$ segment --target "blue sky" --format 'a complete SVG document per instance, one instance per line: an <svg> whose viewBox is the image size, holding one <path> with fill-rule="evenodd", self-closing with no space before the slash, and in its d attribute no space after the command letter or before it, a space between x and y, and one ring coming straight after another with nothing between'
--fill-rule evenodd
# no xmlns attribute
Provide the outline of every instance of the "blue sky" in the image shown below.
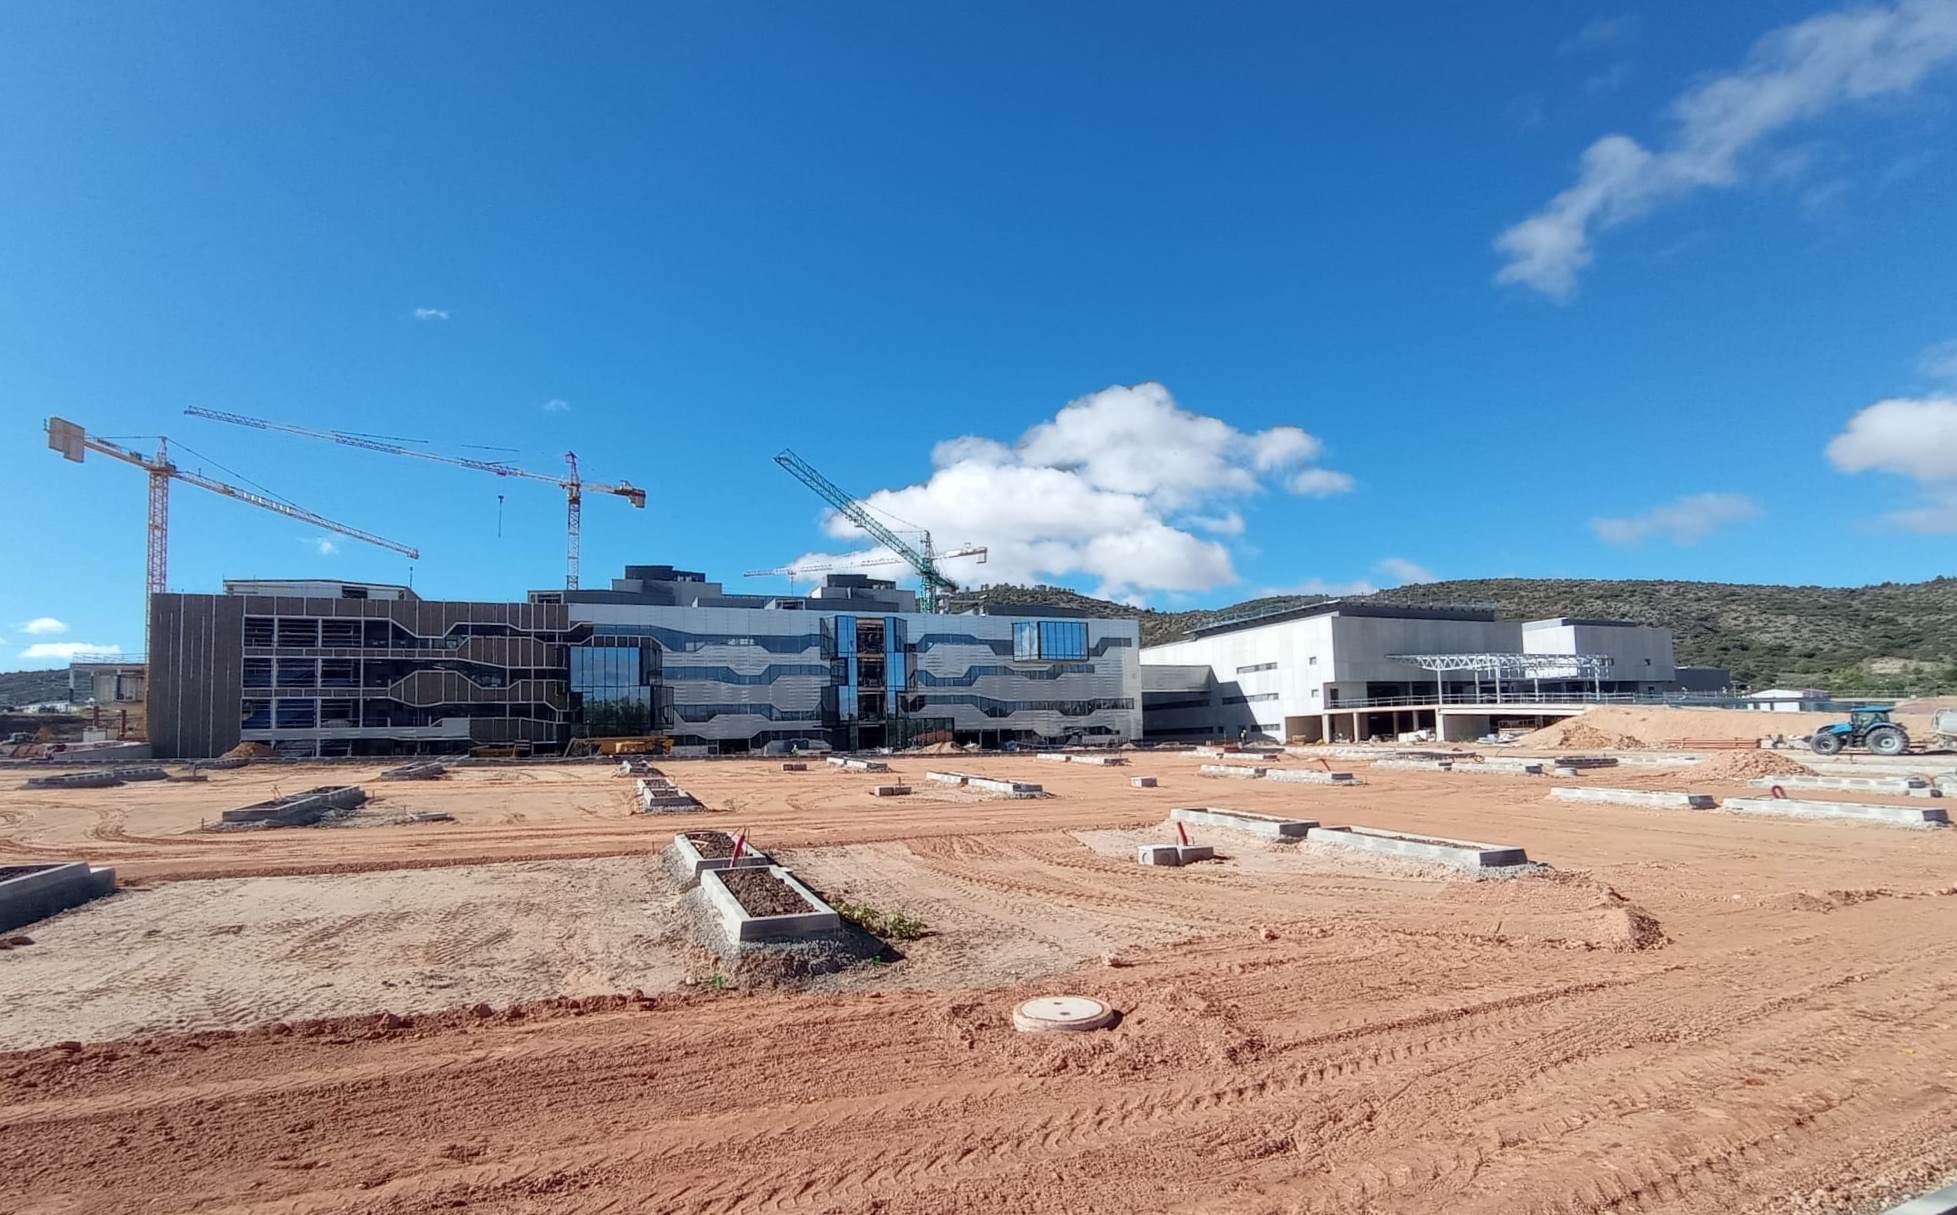
<svg viewBox="0 0 1957 1215"><path fill-rule="evenodd" d="M105 459L70 465L43 448L42 419L60 414L104 435L169 435L184 466L248 478L321 513L421 547L413 582L428 596L503 599L562 579L562 506L558 491L184 417L190 405L424 441L431 451L490 445L545 471L575 448L589 476L645 485L648 509L596 498L585 506L585 583L632 561L672 561L742 584L741 569L859 548L770 457L785 446L936 538L993 547L972 580L1030 576L1165 606L1224 604L1273 588L1353 588L1433 575L1652 577L1847 584L1957 573L1957 227L1957 0L1845 9L1794 3L1351 7L1110 5L10 5L0 16L0 382L9 446L0 491L0 667L55 661L61 646L142 646L143 476ZM172 500L171 587L215 591L225 576L407 578L396 556L181 486Z"/></svg>

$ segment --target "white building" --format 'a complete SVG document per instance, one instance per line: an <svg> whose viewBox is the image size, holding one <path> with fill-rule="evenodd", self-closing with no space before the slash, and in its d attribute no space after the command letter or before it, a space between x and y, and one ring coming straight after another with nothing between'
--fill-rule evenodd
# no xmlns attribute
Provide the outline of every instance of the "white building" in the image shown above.
<svg viewBox="0 0 1957 1215"><path fill-rule="evenodd" d="M1504 723L1529 724L1573 713L1600 699L1662 694L1676 687L1672 637L1668 629L1623 622L1562 617L1529 622L1498 620L1493 611L1333 601L1261 616L1218 622L1174 642L1143 648L1141 660L1146 737L1165 742L1254 735L1271 740L1353 740L1437 727L1445 738L1474 738Z"/></svg>

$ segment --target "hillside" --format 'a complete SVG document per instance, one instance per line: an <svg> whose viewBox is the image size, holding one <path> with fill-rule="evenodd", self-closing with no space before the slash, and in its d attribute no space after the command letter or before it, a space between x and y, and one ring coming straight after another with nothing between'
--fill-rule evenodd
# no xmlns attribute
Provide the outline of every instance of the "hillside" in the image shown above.
<svg viewBox="0 0 1957 1215"><path fill-rule="evenodd" d="M1493 608L1506 618L1533 619L1557 615L1602 617L1671 627L1680 663L1728 666L1741 684L1758 687L1784 683L1811 684L1846 691L1920 692L1957 686L1957 577L1917 583L1890 583L1852 588L1588 579L1493 579L1448 581L1395 588L1359 598L1409 605L1467 605ZM1102 616L1140 618L1144 644L1160 643L1225 615L1272 610L1316 601L1309 597L1266 598L1214 610L1175 612L1143 611L1057 587L990 587L954 597L958 604L1033 602L1071 607Z"/></svg>
<svg viewBox="0 0 1957 1215"><path fill-rule="evenodd" d="M30 670L11 672L0 672L0 705L18 705L65 701L68 697L68 671L64 668L47 670Z"/></svg>

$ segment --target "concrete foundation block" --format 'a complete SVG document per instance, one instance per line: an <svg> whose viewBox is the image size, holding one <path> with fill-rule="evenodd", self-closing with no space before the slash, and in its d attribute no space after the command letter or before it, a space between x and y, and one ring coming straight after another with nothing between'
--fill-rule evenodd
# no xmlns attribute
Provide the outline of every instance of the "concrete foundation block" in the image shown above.
<svg viewBox="0 0 1957 1215"><path fill-rule="evenodd" d="M1919 777L1900 776L1880 777L1854 777L1823 775L1792 774L1751 779L1747 782L1750 787L1770 788L1776 785L1789 789L1837 789L1909 794L1922 790L1922 796L1934 795L1936 791L1929 781Z"/></svg>
<svg viewBox="0 0 1957 1215"><path fill-rule="evenodd" d="M1723 810L1797 818L1838 818L1912 827L1948 827L1948 813L1941 807L1896 806L1869 803L1762 798L1727 798L1719 805Z"/></svg>
<svg viewBox="0 0 1957 1215"><path fill-rule="evenodd" d="M1586 756L1564 756L1556 758L1555 763L1559 766L1579 769L1618 766L1619 760L1614 757Z"/></svg>
<svg viewBox="0 0 1957 1215"><path fill-rule="evenodd" d="M91 900L115 892L115 874L112 868L91 866L85 862L0 867L0 932L8 932L43 919Z"/></svg>
<svg viewBox="0 0 1957 1215"><path fill-rule="evenodd" d="M314 823L330 812L356 808L368 799L363 788L356 786L320 786L305 792L222 812L219 821L224 824L263 824L273 826L299 826Z"/></svg>
<svg viewBox="0 0 1957 1215"><path fill-rule="evenodd" d="M911 786L900 784L874 786L871 790L871 795L877 797L890 797L907 796L911 794L912 790Z"/></svg>
<svg viewBox="0 0 1957 1215"><path fill-rule="evenodd" d="M1454 769L1456 763L1451 759L1424 759L1382 758L1373 761L1373 768L1408 769L1448 771Z"/></svg>
<svg viewBox="0 0 1957 1215"><path fill-rule="evenodd" d="M701 872L734 868L771 867L774 863L765 853L747 849L736 864L731 857L704 857L695 843L684 833L677 833L674 837L673 850L676 870L683 880L696 880Z"/></svg>
<svg viewBox="0 0 1957 1215"><path fill-rule="evenodd" d="M1102 755L1069 755L1070 762L1094 766L1126 766L1128 762L1127 758L1122 756Z"/></svg>
<svg viewBox="0 0 1957 1215"><path fill-rule="evenodd" d="M1524 848L1434 837L1415 836L1362 827L1344 826L1340 827L1313 827L1306 836L1308 841L1366 852L1475 869L1498 868L1528 864Z"/></svg>
<svg viewBox="0 0 1957 1215"><path fill-rule="evenodd" d="M49 789L100 788L121 786L125 782L118 776L109 772L78 773L32 778L26 782L26 787Z"/></svg>
<svg viewBox="0 0 1957 1215"><path fill-rule="evenodd" d="M1359 784L1352 772L1301 769L1268 769L1263 777L1271 781L1355 786Z"/></svg>
<svg viewBox="0 0 1957 1215"><path fill-rule="evenodd" d="M808 766L806 762L784 762L780 764L780 770L786 772L804 772L808 770Z"/></svg>
<svg viewBox="0 0 1957 1215"><path fill-rule="evenodd" d="M1147 844L1138 847L1137 859L1139 864L1176 867L1200 861L1214 859L1214 847L1207 845Z"/></svg>
<svg viewBox="0 0 1957 1215"><path fill-rule="evenodd" d="M1042 761L1068 763L1071 757L1065 753L1051 752L1041 752L1036 755L1037 759Z"/></svg>
<svg viewBox="0 0 1957 1215"><path fill-rule="evenodd" d="M1171 820L1199 825L1226 828L1274 839L1304 839L1309 831L1317 826L1316 821L1287 819L1241 811L1210 807L1187 807L1172 809Z"/></svg>
<svg viewBox="0 0 1957 1215"><path fill-rule="evenodd" d="M969 778L966 774L938 771L929 771L925 774L927 780L937 783L961 787L965 785Z"/></svg>
<svg viewBox="0 0 1957 1215"><path fill-rule="evenodd" d="M1710 795L1681 792L1637 790L1594 786L1574 787L1560 787L1551 788L1548 797L1553 800L1698 809L1711 809L1717 807L1717 799Z"/></svg>
<svg viewBox="0 0 1957 1215"><path fill-rule="evenodd" d="M1043 786L1033 783L969 775L966 778L966 786L1013 797L1036 797L1044 795Z"/></svg>
<svg viewBox="0 0 1957 1215"><path fill-rule="evenodd" d="M1157 778L1153 776L1134 776L1129 779L1129 784L1135 788L1155 788L1158 784Z"/></svg>
<svg viewBox="0 0 1957 1215"><path fill-rule="evenodd" d="M699 874L700 888L708 904L718 916L730 939L739 943L800 940L823 936L840 931L841 919L837 912L796 879L788 869L770 865L766 871L783 881L803 899L807 909L801 913L767 916L751 916L721 881L719 870L705 870Z"/></svg>
<svg viewBox="0 0 1957 1215"><path fill-rule="evenodd" d="M1262 779L1268 772L1268 768L1228 764L1209 764L1200 766L1198 774L1202 776L1247 779Z"/></svg>

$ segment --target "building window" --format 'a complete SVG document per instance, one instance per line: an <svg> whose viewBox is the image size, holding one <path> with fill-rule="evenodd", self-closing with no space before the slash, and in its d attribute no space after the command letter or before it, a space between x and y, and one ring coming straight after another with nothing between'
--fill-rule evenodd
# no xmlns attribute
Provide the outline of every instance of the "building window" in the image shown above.
<svg viewBox="0 0 1957 1215"><path fill-rule="evenodd" d="M1036 622L1014 622L1013 627L1013 658L1020 661L1043 660L1079 660L1087 657L1086 624L1079 621L1040 621Z"/></svg>
<svg viewBox="0 0 1957 1215"><path fill-rule="evenodd" d="M1249 673L1276 670L1279 664L1275 662L1264 663L1237 667L1235 672L1240 675Z"/></svg>
<svg viewBox="0 0 1957 1215"><path fill-rule="evenodd" d="M1311 655L1308 659L1308 665L1317 665L1318 661L1318 655Z"/></svg>
<svg viewBox="0 0 1957 1215"><path fill-rule="evenodd" d="M1279 693L1263 693L1248 695L1223 697L1222 703L1227 705L1232 704L1244 704L1248 703L1274 701L1279 698Z"/></svg>

